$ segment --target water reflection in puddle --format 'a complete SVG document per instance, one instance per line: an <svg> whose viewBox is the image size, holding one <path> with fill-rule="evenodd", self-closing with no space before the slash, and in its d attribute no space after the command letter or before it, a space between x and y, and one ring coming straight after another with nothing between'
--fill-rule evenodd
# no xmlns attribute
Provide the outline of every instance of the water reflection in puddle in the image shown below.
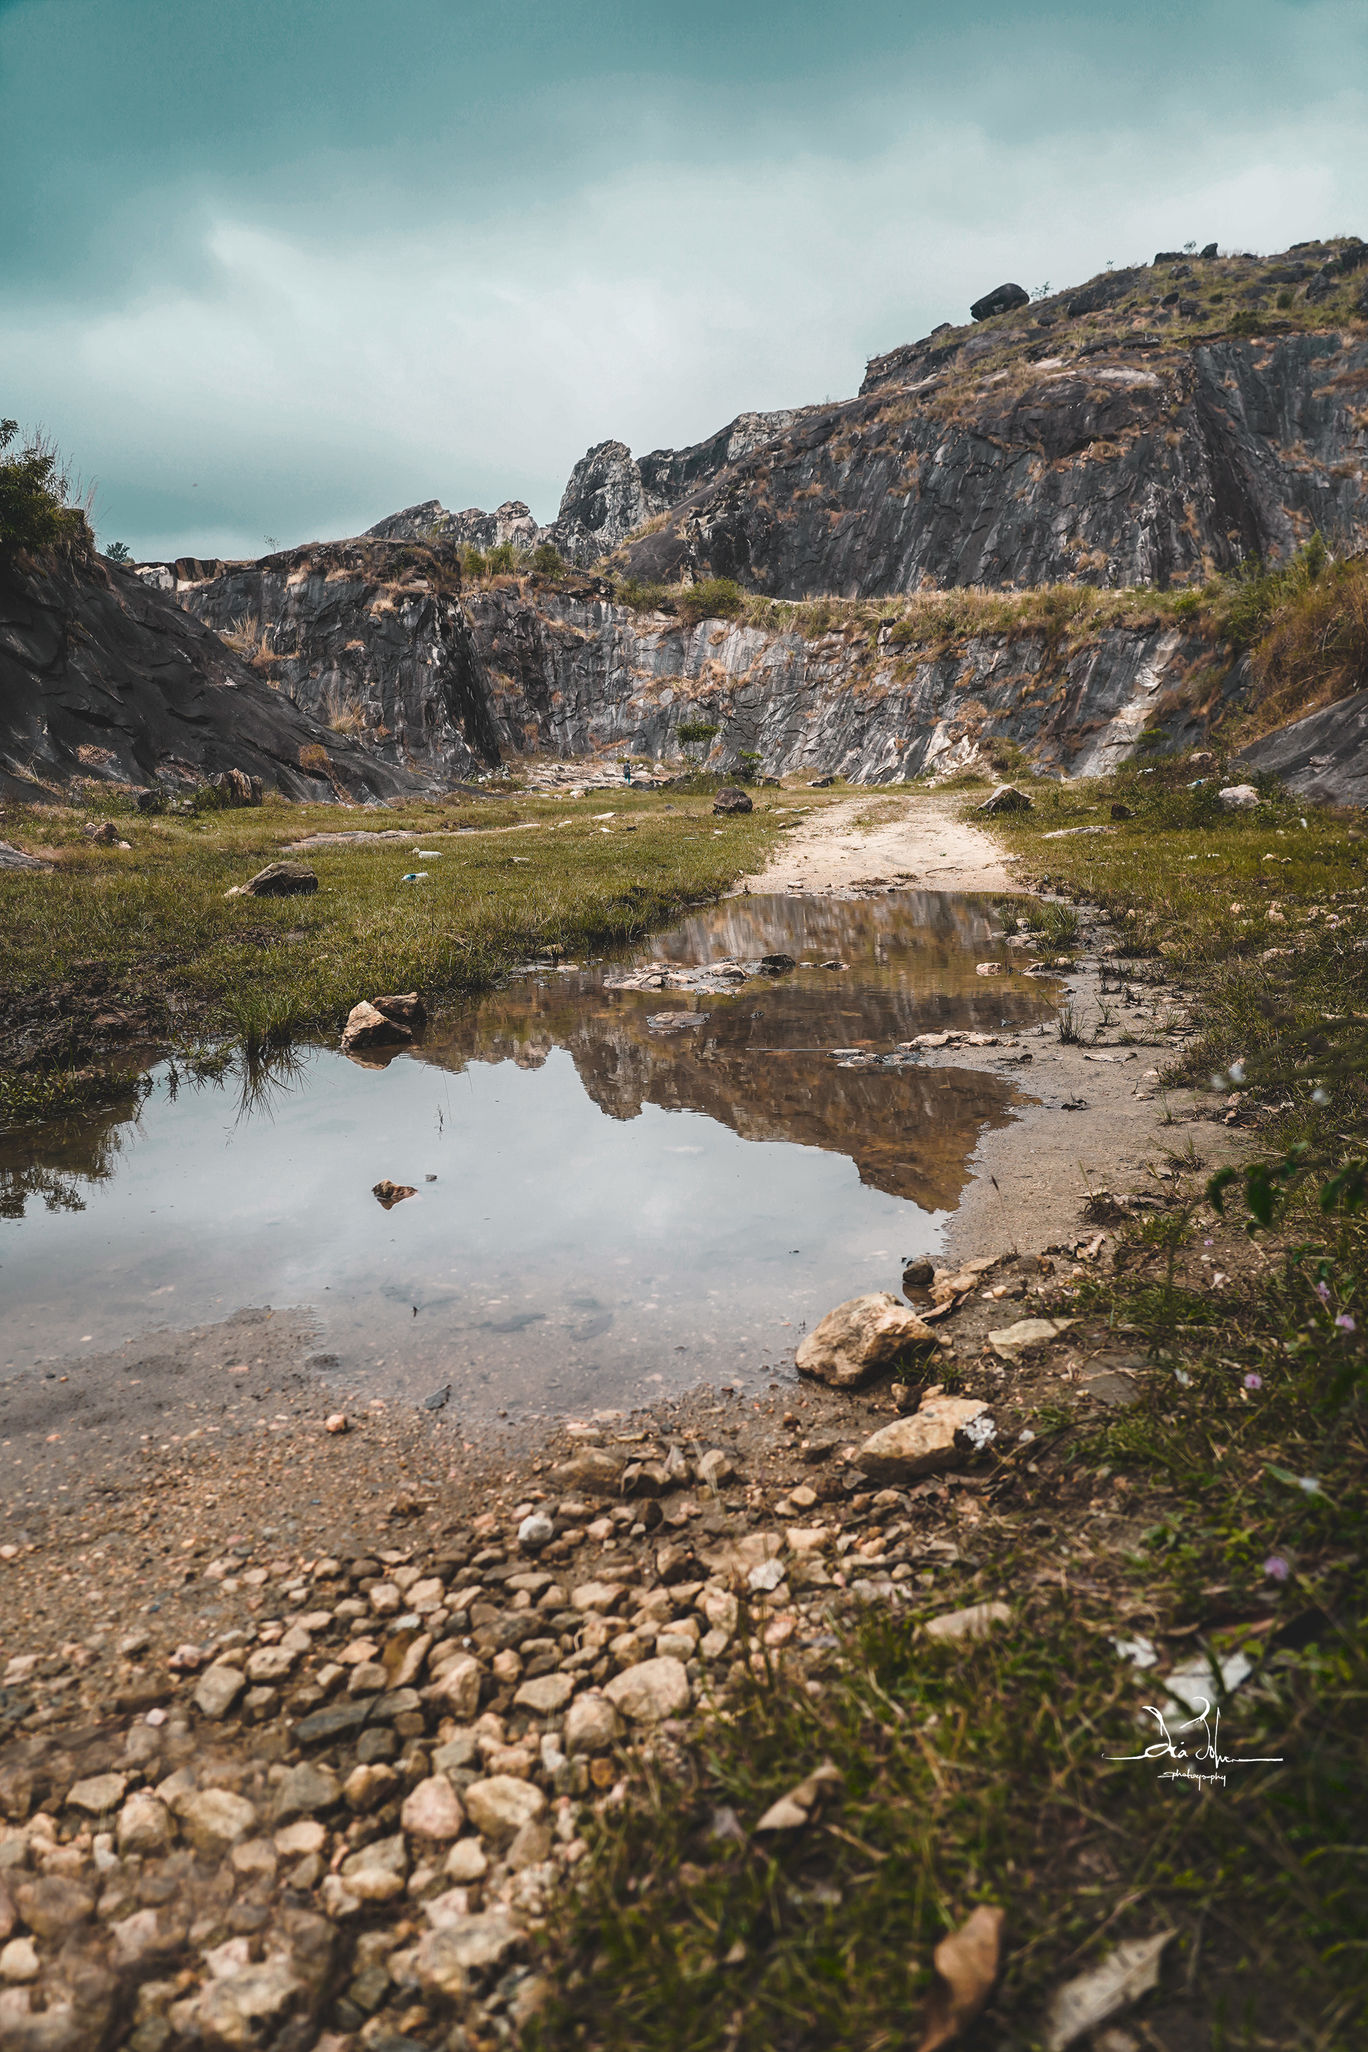
<svg viewBox="0 0 1368 2052"><path fill-rule="evenodd" d="M976 964L1003 953L984 900L902 892L873 900L738 898L701 913L633 958L687 964L785 951L802 966L719 993L605 991L606 964L522 975L478 1005L438 1022L417 1052L372 1069L315 1048L250 1111L233 1081L185 1089L162 1064L136 1121L97 1121L0 1154L13 1216L0 1223L0 1284L6 1305L0 1372L165 1325L201 1324L247 1304L311 1305L345 1384L417 1398L450 1381L453 1407L472 1417L502 1408L564 1410L637 1401L704 1379L751 1380L792 1352L802 1325L857 1290L897 1286L902 1259L934 1249L982 1130L1008 1118L1013 1086L1003 1077L959 1068L845 1068L830 1058L831 1047L884 1051L922 1031L1019 1029L1051 1012L1050 992L1021 976L978 977ZM416 1191L387 1212L371 1193L383 1177ZM662 1030L650 1021L685 1010L708 1015L694 1029Z"/></svg>

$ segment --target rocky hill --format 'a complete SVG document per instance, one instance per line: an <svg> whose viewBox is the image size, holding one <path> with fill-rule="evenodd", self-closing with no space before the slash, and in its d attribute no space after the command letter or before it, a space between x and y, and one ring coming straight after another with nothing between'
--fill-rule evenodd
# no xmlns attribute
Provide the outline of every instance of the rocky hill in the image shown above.
<svg viewBox="0 0 1368 2052"><path fill-rule="evenodd" d="M375 800L416 788L420 780L321 725L170 598L134 574L78 548L0 563L0 795L22 799L42 798L76 778L146 786L155 781L188 788L226 770L239 770L294 798Z"/></svg>
<svg viewBox="0 0 1368 2052"><path fill-rule="evenodd" d="M462 601L458 554L448 545L367 538L301 548L240 564L182 559L171 565L143 566L142 572L233 648L255 673L336 736L343 737L397 772L416 768L449 781L493 765L500 755L482 668Z"/></svg>

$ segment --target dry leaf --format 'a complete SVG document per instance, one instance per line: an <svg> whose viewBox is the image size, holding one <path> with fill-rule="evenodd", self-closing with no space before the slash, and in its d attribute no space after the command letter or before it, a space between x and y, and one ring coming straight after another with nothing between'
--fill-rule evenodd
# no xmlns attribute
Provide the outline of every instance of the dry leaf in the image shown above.
<svg viewBox="0 0 1368 2052"><path fill-rule="evenodd" d="M1149 1939L1127 1941L1117 1946L1097 1967L1059 1988L1052 1998L1045 2018L1045 2041L1047 2052L1064 2052L1080 2038L1127 2007L1158 1985L1161 1955L1174 1934L1170 1931Z"/></svg>
<svg viewBox="0 0 1368 2052"><path fill-rule="evenodd" d="M927 2005L927 2024L919 2052L934 2052L958 2036L985 2006L999 1971L1004 1910L996 1906L979 1905L960 1928L939 1942L932 1957L936 1976Z"/></svg>
<svg viewBox="0 0 1368 2052"><path fill-rule="evenodd" d="M844 1779L840 1771L829 1759L802 1782L770 1806L754 1828L756 1833L797 1829L807 1824L824 1791L831 1787L839 1787Z"/></svg>

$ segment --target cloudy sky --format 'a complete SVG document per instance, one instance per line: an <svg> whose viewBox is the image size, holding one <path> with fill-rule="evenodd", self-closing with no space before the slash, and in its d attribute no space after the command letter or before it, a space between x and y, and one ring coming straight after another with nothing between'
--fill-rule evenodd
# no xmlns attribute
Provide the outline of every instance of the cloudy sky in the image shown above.
<svg viewBox="0 0 1368 2052"><path fill-rule="evenodd" d="M1003 279L1059 286L1190 240L1266 250L1315 235L1368 231L1368 11L1356 0L811 0L402 0L0 0L0 411L53 432L95 489L98 531L145 554L237 552L357 531L396 507L432 496L455 508L519 497L550 519L571 464L591 442L614 435L639 451L695 440L741 411L853 393L869 355L915 337Z"/></svg>

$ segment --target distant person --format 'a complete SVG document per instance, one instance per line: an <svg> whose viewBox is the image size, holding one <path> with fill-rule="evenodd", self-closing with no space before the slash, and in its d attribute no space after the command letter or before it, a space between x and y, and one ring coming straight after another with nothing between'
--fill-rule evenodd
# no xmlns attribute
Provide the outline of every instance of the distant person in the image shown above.
<svg viewBox="0 0 1368 2052"><path fill-rule="evenodd" d="M630 789L632 780L632 766L630 758L622 759L622 767L626 784Z"/></svg>

